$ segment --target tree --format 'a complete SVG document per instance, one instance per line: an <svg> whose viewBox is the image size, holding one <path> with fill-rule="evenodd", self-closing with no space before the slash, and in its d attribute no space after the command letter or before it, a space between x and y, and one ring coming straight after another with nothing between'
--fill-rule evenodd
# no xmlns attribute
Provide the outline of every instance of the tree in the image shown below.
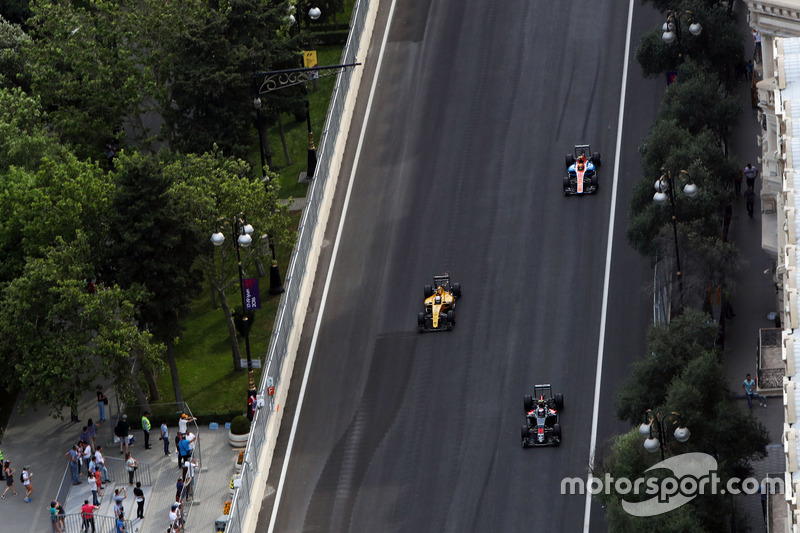
<svg viewBox="0 0 800 533"><path fill-rule="evenodd" d="M103 279L126 288L140 285L148 292L138 305L142 329L150 331L157 340L165 345L176 401L183 402L174 350L175 339L181 334L180 320L188 313L189 305L201 288L202 274L195 265L196 259L200 255L207 236L196 234L192 225L184 222L193 215L185 210L186 204L175 198L170 190L176 177L163 172L168 155L164 153L161 158L147 154L123 152L117 160L113 177L116 186L112 202ZM145 369L151 398L158 399L159 395L155 380Z"/></svg>
<svg viewBox="0 0 800 533"><path fill-rule="evenodd" d="M289 220L286 206L277 204L277 179L270 179L266 187L262 181L249 179L250 167L243 161L224 157L215 147L214 152L199 155L189 155L177 158L167 166L164 173L176 177L171 193L173 198L182 203L181 211L191 213L192 217L184 222L195 235L202 235L203 252L198 260L205 277L209 281L219 297L222 310L225 315L232 349L234 369L241 370L239 346L231 307L228 301L228 291L233 289L239 298L238 273L231 220L241 212L255 229L252 246L243 250L242 264L246 272L251 261L265 258L269 252L267 235L277 244L291 244L295 235L289 231ZM208 239L218 229L226 231L224 245L215 248ZM275 178L274 173L267 177Z"/></svg>
<svg viewBox="0 0 800 533"><path fill-rule="evenodd" d="M27 87L24 77L24 59L22 55L22 48L30 42L30 38L19 25L11 23L0 14L0 87L14 87L18 86Z"/></svg>
<svg viewBox="0 0 800 533"><path fill-rule="evenodd" d="M38 99L28 95L20 88L0 88L0 175L5 174L13 166L23 169L36 170L45 156L53 158L65 152L53 137L48 135L44 125L44 116Z"/></svg>
<svg viewBox="0 0 800 533"><path fill-rule="evenodd" d="M107 142L124 139L122 127L127 118L139 116L144 96L151 93L149 71L140 64L142 50L136 50L137 42L131 18L137 16L136 6L100 0L90 0L82 4L43 0L33 4L33 13L28 22L31 28L32 44L26 48L27 72L31 79L32 89L41 99L55 130L63 141L72 145L79 158L99 159Z"/></svg>
<svg viewBox="0 0 800 533"><path fill-rule="evenodd" d="M99 376L109 377L120 392L142 396L138 386L136 369L143 365L154 365L162 347L151 342L148 334L140 332L135 324L134 304L140 296L140 290L125 291L113 286L99 286L95 294L89 293L87 280L93 272L87 235L79 233L74 241L68 242L59 237L53 247L47 249L41 258L30 258L26 263L22 274L3 287L0 303L0 349L7 369L0 378L6 386L20 388L26 391L21 406L47 404L52 415L59 416L64 407L77 408L77 398L91 389Z"/></svg>
<svg viewBox="0 0 800 533"><path fill-rule="evenodd" d="M60 236L69 243L79 231L85 232L93 252L92 257L96 257L103 242L106 228L104 220L109 208L109 200L113 183L96 164L78 161L70 152L65 152L54 158L44 157L39 163L36 171L13 167L1 174L4 186L0 193L0 280L8 281L20 274L26 257L38 256Z"/></svg>
<svg viewBox="0 0 800 533"><path fill-rule="evenodd" d="M159 93L160 105L165 121L165 129L172 147L184 153L200 153L210 150L215 143L224 154L245 159L253 140L253 69L262 71L296 66L299 46L286 32L288 7L287 1L265 2L258 0L232 0L219 7L195 11L195 16L189 19L183 18L164 46L159 68L163 73L163 91ZM283 99L269 102L271 108L282 105Z"/></svg>

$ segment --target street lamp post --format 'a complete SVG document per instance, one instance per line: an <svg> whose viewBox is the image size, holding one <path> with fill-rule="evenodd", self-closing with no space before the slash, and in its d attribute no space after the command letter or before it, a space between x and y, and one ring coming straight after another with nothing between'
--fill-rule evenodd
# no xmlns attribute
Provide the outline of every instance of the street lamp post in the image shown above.
<svg viewBox="0 0 800 533"><path fill-rule="evenodd" d="M306 100L305 105L308 141L307 160L307 167L306 178L310 179L314 177L317 164L317 158L312 129L310 113L310 97L306 84L303 85L306 95ZM314 6L309 9L308 16L310 20L315 21L319 19L322 13L318 7ZM313 38L309 30L308 35L309 48L314 51ZM317 85L318 77L313 77L314 90L317 91ZM300 31L300 25L298 20L298 31Z"/></svg>
<svg viewBox="0 0 800 533"><path fill-rule="evenodd" d="M245 295L243 263L241 259L240 250L241 247L248 248L252 242L252 234L254 230L252 225L248 224L243 213L240 213L233 218L233 225L238 266L238 272L240 289L242 304L242 330L245 340L246 353L248 372L248 389L247 393L248 405L248 414L252 411L251 406L255 399L257 391L255 386L249 338L249 333L251 324L247 315L247 303ZM225 237L223 233L218 229L211 237L211 241L214 246L220 246L224 243Z"/></svg>
<svg viewBox="0 0 800 533"><path fill-rule="evenodd" d="M662 39L666 44L670 44L676 41L679 46L681 45L682 35L682 27L681 25L684 20L688 25L689 33L695 37L700 35L703 29L701 24L693 20L693 13L690 11L679 11L669 10L667 13L667 19L662 26Z"/></svg>
<svg viewBox="0 0 800 533"><path fill-rule="evenodd" d="M671 425L679 425L673 433L674 439L680 443L684 443L688 441L690 436L690 430L683 425L680 414L676 412L671 412L664 416L659 413L655 413L652 409L648 409L645 414L645 421L639 428L639 433L646 438L643 445L648 452L654 453L660 450L662 462L665 458L665 453L667 437L665 427L669 425L668 421L671 421Z"/></svg>
<svg viewBox="0 0 800 533"><path fill-rule="evenodd" d="M678 241L675 192L674 181L670 171L668 171L656 181L654 186L656 190L653 199L656 203L661 204L668 200L671 210L671 214L676 260L677 275L681 299L683 298L683 292L682 273ZM697 186L690 181L683 188L684 194L690 198L695 196L698 190ZM680 175L684 175L688 177L688 173L684 170L680 170Z"/></svg>

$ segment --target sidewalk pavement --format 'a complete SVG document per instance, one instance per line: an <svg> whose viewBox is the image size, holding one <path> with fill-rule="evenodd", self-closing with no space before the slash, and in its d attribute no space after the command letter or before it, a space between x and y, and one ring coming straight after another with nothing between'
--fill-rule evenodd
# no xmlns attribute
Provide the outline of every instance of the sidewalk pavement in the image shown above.
<svg viewBox="0 0 800 533"><path fill-rule="evenodd" d="M6 500L0 500L0 533L43 533L52 531L48 508L51 501L55 499L65 475L67 485L72 481L65 454L76 441L88 418L97 419L98 413L94 392L84 395L79 404L80 423L57 420L47 415L46 409L30 410L21 415L15 408L0 446L4 456L16 470L14 475L17 497L9 491ZM158 423L151 431L151 450L143 449L141 428L132 430L136 440L130 451L139 462L150 464L152 487L143 487L145 494L145 520L135 520L136 508L132 490L125 479L113 479L104 491L104 497L96 514L113 516L112 496L116 487L127 488L127 498L123 504L127 519L132 519L132 533L164 533L168 525L168 514L176 495L176 482L180 474L173 440L177 429L177 417L169 422L171 437L170 456L165 456L162 442L158 440ZM228 488L239 450L229 447L223 421L219 421L220 429L198 428L200 461L194 500L183 505L188 518L185 531L214 531L214 520L223 514L223 506L228 497ZM119 445L113 443L113 426L117 418L112 399L112 413L107 412L108 421L98 427L97 444L102 446L106 458L121 459ZM83 484L70 487L69 494L62 503L67 513L75 512L84 499L92 500L84 468L80 475ZM31 503L24 502L25 491L19 479L23 466L30 466L34 489ZM64 411L65 420L70 420L69 411ZM76 528L65 533L79 533Z"/></svg>
<svg viewBox="0 0 800 533"><path fill-rule="evenodd" d="M748 408L742 388L746 373L757 376L757 348L760 328L775 328L774 322L766 317L769 313L778 311L776 290L773 279L773 268L776 262L762 248L762 226L760 196L762 180L760 175L756 181L756 199L753 219L748 216L743 197L733 201L733 216L728 237L739 249L745 264L731 293L732 306L736 316L726 321L725 349L723 363L733 393L740 398L741 409ZM761 170L761 166L757 164L761 152L756 140L760 132L756 111L751 108L750 85L749 80L740 84L739 95L742 111L732 131L730 142L730 154L740 162L742 168L748 161ZM753 463L754 472L759 481L767 474L780 474L785 470L781 440L784 418L782 397L768 398L766 409L754 401L752 411L755 418L761 421L769 432L770 444L767 449L768 455L764 460ZM738 504L748 516L750 527L757 531L763 523L760 495L742 495L737 496ZM740 29L748 34L746 21L740 15ZM746 43L746 53L752 53L752 44Z"/></svg>

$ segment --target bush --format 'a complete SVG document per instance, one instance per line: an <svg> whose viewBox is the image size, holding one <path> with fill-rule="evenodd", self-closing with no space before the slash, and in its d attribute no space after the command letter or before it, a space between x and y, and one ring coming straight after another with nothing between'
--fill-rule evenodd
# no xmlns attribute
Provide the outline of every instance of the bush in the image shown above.
<svg viewBox="0 0 800 533"><path fill-rule="evenodd" d="M249 433L251 424L249 420L244 416L239 415L232 420L230 429L231 433L238 435L243 435Z"/></svg>

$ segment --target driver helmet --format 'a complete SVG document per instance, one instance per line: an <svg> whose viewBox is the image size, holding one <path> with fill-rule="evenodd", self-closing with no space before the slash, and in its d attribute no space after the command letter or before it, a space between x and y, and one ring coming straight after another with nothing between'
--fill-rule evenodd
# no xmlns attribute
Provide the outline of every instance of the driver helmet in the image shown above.
<svg viewBox="0 0 800 533"><path fill-rule="evenodd" d="M538 409L540 412L544 410L545 408L545 404L544 400L540 399L538 403Z"/></svg>
<svg viewBox="0 0 800 533"><path fill-rule="evenodd" d="M437 295L435 298L435 304L441 304L441 296Z"/></svg>
<svg viewBox="0 0 800 533"><path fill-rule="evenodd" d="M577 162L577 166L578 170L583 170L586 162L586 157L582 154L578 157Z"/></svg>

